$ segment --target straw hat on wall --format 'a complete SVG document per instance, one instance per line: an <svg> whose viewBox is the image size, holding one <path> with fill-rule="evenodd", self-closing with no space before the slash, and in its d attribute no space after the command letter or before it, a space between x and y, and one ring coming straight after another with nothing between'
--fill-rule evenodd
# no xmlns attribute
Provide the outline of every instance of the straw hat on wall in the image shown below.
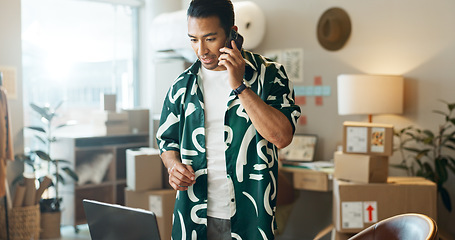
<svg viewBox="0 0 455 240"><path fill-rule="evenodd" d="M330 8L323 13L318 22L317 31L317 36L318 40L322 47L326 49L331 51L335 51L341 49L345 44L349 38L351 31L351 24L350 19L347 13L343 9L339 8Z"/></svg>

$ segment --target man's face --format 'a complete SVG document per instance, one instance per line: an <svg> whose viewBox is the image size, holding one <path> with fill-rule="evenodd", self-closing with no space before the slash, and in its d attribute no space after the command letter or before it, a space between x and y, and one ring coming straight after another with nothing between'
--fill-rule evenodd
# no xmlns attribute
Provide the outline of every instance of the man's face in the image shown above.
<svg viewBox="0 0 455 240"><path fill-rule="evenodd" d="M227 38L225 32L221 26L219 18L216 16L211 17L203 18L188 17L188 36L190 37L191 45L198 58L201 62L203 67L207 69L217 71L226 70L225 66L218 66L218 59L221 54L219 49L225 46L225 42Z"/></svg>

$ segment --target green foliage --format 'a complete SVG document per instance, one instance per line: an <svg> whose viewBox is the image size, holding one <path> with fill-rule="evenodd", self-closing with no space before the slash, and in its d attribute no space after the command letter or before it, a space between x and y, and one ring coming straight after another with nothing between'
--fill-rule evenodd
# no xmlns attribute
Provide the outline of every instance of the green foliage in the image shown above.
<svg viewBox="0 0 455 240"><path fill-rule="evenodd" d="M21 161L30 166L33 172L37 173L39 169L43 169L42 162L47 162L48 175L52 176L52 185L55 189L56 195L54 199L52 200L41 201L41 203L45 203L50 206L41 206L41 209L53 209L53 211L59 211L61 198L59 196L59 183L65 184L65 179L61 173L65 173L69 177L75 181L78 181L78 176L71 168L67 166L70 162L62 159L53 159L50 155L52 143L57 141L56 137L53 135L53 131L60 128L75 124L72 121L53 127L52 121L58 116L57 113L58 108L64 103L61 101L53 108L47 106L41 107L35 104L31 103L30 106L39 116L42 123L40 126L30 126L26 127L34 132L34 138L45 146L45 150L34 150L24 154L19 154L15 156L16 160ZM44 176L37 176L40 183ZM20 181L22 176L21 176L12 183Z"/></svg>
<svg viewBox="0 0 455 240"><path fill-rule="evenodd" d="M425 129L421 129L411 126L407 127L395 132L395 136L399 139L399 145L397 149L400 153L403 160L400 164L391 166L407 170L408 175L416 176L420 176L435 182L439 193L444 205L450 213L452 209L450 194L444 186L444 184L448 179L449 172L455 173L455 117L453 113L455 109L455 103L451 103L440 101L447 105L447 112L436 110L434 112L443 116L445 120L439 127L437 132L433 133L432 131Z"/></svg>

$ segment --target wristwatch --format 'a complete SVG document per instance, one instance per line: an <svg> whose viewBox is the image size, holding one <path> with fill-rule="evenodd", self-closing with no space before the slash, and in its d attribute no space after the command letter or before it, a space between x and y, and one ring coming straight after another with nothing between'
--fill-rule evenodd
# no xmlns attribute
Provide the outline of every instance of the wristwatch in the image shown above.
<svg viewBox="0 0 455 240"><path fill-rule="evenodd" d="M237 95L238 95L242 92L247 88L249 87L243 82L242 83L239 87L234 90L233 90L236 96Z"/></svg>

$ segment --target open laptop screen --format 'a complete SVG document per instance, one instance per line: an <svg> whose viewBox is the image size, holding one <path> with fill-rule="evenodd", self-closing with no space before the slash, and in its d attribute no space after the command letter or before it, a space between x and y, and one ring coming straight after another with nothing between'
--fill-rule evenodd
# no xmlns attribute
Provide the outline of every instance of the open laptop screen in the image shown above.
<svg viewBox="0 0 455 240"><path fill-rule="evenodd" d="M152 212L140 209L127 207L119 205L100 202L92 200L83 199L83 205L86 216L89 229L92 240L141 240L145 239L150 240L160 240L159 232L155 214Z"/></svg>

